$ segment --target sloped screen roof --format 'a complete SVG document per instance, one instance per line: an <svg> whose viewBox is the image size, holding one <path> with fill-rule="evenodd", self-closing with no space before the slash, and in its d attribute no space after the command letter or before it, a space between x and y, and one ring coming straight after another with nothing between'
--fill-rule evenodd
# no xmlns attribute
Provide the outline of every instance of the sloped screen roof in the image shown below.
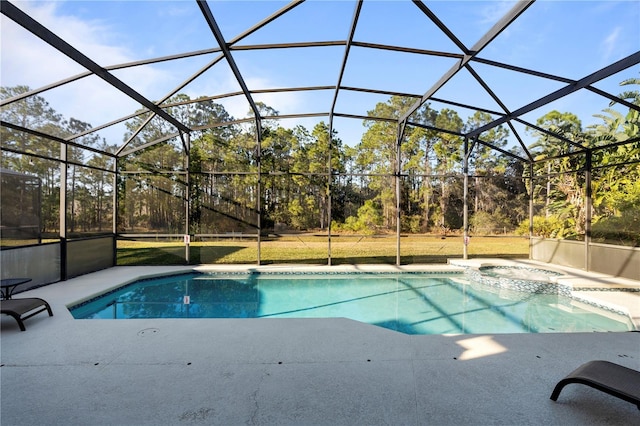
<svg viewBox="0 0 640 426"><path fill-rule="evenodd" d="M143 107L179 134L194 130L189 123L164 109L170 97L182 92L194 100L203 97L222 104L236 122L253 116L274 119L258 107L263 104L278 112L279 119L311 127L320 120L328 121L346 144L357 145L363 131L362 122L377 103L396 95L415 98L413 107L394 116L374 118L418 125L412 113L425 103L437 108L451 108L464 118L479 110L490 114L493 121L478 128L466 129L464 135L473 138L500 124L509 125L511 150L522 159L532 159L525 129L535 128L536 119L553 110L573 112L588 126L594 115L609 107L623 112L640 107L619 97L621 82L638 77L640 30L640 3L633 1L500 1L295 1L290 3L266 1L30 2L2 2L2 86L28 85L29 91L1 101L3 107L37 95L44 96L57 112L91 124L92 129L73 135L47 135L50 139L71 142L93 131L119 147L118 155L126 154L125 123ZM23 123L3 121L3 125L26 131L36 131Z"/></svg>

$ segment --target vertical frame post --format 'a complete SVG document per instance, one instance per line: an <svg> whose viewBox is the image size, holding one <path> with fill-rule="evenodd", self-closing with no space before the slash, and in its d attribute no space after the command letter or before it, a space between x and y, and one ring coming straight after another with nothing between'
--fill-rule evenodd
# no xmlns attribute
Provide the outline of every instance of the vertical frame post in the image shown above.
<svg viewBox="0 0 640 426"><path fill-rule="evenodd" d="M333 138L333 116L331 116L329 122L328 156L328 160L327 168L328 172L327 181L327 187L326 187L328 203L327 210L327 260L327 265L331 267L332 263L331 229L332 215L332 202L333 188L332 181L333 177L332 162Z"/></svg>
<svg viewBox="0 0 640 426"><path fill-rule="evenodd" d="M185 234L184 238L185 248L185 258L187 266L190 262L190 244L191 240L190 229L190 214L191 210L190 206L191 202L191 198L190 163L190 150L191 146L190 135L189 133L182 134L185 152L185 170L186 168L185 183L186 187L185 190Z"/></svg>
<svg viewBox="0 0 640 426"><path fill-rule="evenodd" d="M37 199L38 211L38 244L42 244L42 235L43 223L41 207L42 205L42 183L41 179L38 179L38 195Z"/></svg>
<svg viewBox="0 0 640 426"><path fill-rule="evenodd" d="M531 160L529 163L530 184L529 203L529 259L532 259L533 255L532 239L534 234L534 186L535 182L534 177L534 165Z"/></svg>
<svg viewBox="0 0 640 426"><path fill-rule="evenodd" d="M59 193L60 197L59 208L59 228L60 250L60 279L64 281L68 279L67 268L68 257L67 248L67 226L66 215L67 195L68 155L67 144L63 142L60 146L60 186Z"/></svg>
<svg viewBox="0 0 640 426"><path fill-rule="evenodd" d="M402 170L401 151L402 141L404 137L407 122L406 120L399 124L396 145L396 161L394 173L395 177L396 203L396 266L401 266L401 174Z"/></svg>
<svg viewBox="0 0 640 426"><path fill-rule="evenodd" d="M464 137L463 176L463 245L463 259L468 260L469 227L468 210L469 187L469 156L470 154L468 137Z"/></svg>
<svg viewBox="0 0 640 426"><path fill-rule="evenodd" d="M113 183L112 206L112 223L113 245L113 252L112 265L115 266L117 265L117 259L118 225L118 217L119 207L118 209L119 198L118 194L119 190L119 181L118 164L119 158L114 156L113 173Z"/></svg>
<svg viewBox="0 0 640 426"><path fill-rule="evenodd" d="M256 165L258 172L258 178L256 186L257 195L256 200L256 209L258 213L257 222L258 231L257 236L257 265L261 265L261 245L262 223L262 214L263 216L262 207L262 187L261 183L262 179L261 150L262 133L260 117L256 115Z"/></svg>

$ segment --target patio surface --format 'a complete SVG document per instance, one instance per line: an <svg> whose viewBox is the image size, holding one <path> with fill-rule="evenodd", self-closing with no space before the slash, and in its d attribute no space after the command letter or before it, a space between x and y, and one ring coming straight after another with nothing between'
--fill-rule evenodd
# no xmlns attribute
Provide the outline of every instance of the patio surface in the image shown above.
<svg viewBox="0 0 640 426"><path fill-rule="evenodd" d="M20 332L14 319L1 316L0 424L5 425L276 425L473 425L496 424L521 425L637 425L640 421L640 410L631 404L582 385L567 385L557 403L548 399L557 381L586 361L602 358L640 371L640 332L464 335L408 335L346 319L196 319L74 320L66 307L138 276L193 269L185 267L116 267L19 294L18 297L38 296L50 301L55 316L40 314L26 321L27 332ZM640 293L604 291L590 294L627 309L638 325L640 316ZM579 287L611 285L637 289L640 283L571 270ZM314 270L397 270L444 270L452 266L378 266L310 267ZM213 266L217 270L257 269L256 265L243 266ZM291 266L269 266L264 269L297 269Z"/></svg>

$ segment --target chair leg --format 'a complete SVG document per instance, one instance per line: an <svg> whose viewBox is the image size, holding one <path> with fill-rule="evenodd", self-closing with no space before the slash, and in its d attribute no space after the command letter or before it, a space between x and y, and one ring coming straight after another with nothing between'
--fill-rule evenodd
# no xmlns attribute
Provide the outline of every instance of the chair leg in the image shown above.
<svg viewBox="0 0 640 426"><path fill-rule="evenodd" d="M552 400L556 402L562 390L569 382L565 382L565 380L560 380L557 384L554 388L554 389L550 397L551 401Z"/></svg>
<svg viewBox="0 0 640 426"><path fill-rule="evenodd" d="M640 410L640 372L623 366L606 361L596 360L583 364L557 383L550 397L551 400L556 401L564 387L569 384L582 384L634 404Z"/></svg>
<svg viewBox="0 0 640 426"><path fill-rule="evenodd" d="M19 315L13 312L2 312L13 317L17 322L21 331L26 331L26 329L22 320Z"/></svg>
<svg viewBox="0 0 640 426"><path fill-rule="evenodd" d="M44 303L47 311L49 315L49 316L53 316L53 313L51 308L49 304L45 301Z"/></svg>

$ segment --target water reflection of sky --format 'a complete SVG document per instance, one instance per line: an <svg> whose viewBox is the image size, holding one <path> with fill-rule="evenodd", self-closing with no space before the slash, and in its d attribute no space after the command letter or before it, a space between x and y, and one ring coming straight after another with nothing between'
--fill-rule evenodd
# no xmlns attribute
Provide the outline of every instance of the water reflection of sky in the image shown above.
<svg viewBox="0 0 640 426"><path fill-rule="evenodd" d="M627 331L633 328L628 318L579 304L566 297L555 295L497 291L464 282L461 274L342 274L296 275L250 274L220 276L205 274L191 274L141 281L127 286L72 310L75 318L99 319L162 318L317 318L344 317L411 334L466 334L607 331Z"/></svg>

